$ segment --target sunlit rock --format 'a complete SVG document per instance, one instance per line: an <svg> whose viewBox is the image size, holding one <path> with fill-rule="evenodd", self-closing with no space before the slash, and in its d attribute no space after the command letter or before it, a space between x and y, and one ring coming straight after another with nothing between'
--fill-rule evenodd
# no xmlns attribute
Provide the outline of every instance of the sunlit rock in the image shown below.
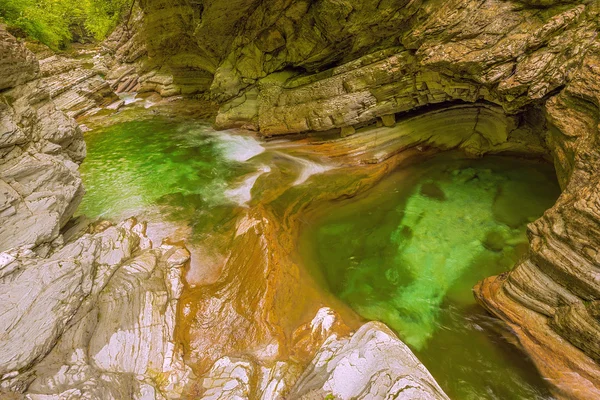
<svg viewBox="0 0 600 400"><path fill-rule="evenodd" d="M598 299L598 110L598 4L594 1L507 0L426 2L420 1L220 1L147 0L140 3L93 58L81 61L52 55L39 62L0 27L0 252L0 324L8 329L0 346L1 387L36 398L176 398L201 392L214 398L286 396L301 372L299 365L310 365L294 388L292 397L374 398L395 395L419 398L445 397L422 366L384 326L371 323L349 336L360 325L355 315L313 282L292 255L303 212L324 202L358 196L405 159L456 148L473 157L502 152L553 157L564 192L555 207L529 226L530 252L508 273L486 280L476 287L477 298L492 312L508 322L541 371L563 397L590 398L599 397ZM265 168L243 171L237 187L214 181L206 188L191 160L178 177L201 188L178 197L180 204L193 204L200 210L218 203L230 219L216 222L199 213L187 218L212 230L203 246L215 252L201 261L218 264L188 274L211 279L182 280L186 250L166 245L152 248L140 225L99 226L75 240L63 231L84 195L78 168L86 153L80 128L69 118L128 106L113 94L154 91L162 96L199 95L219 103L218 127L247 127L268 136L322 131L323 138L301 137L296 151L268 155L262 145L246 137L222 135L222 155L238 165L263 156ZM148 179L142 182L154 196L125 199L145 207L160 197L164 205L179 195L156 188L169 179ZM497 253L507 242L501 231L492 230L477 244ZM419 188L429 202L447 200L448 193L438 186ZM520 216L494 210L492 215L510 226L524 223ZM445 252L465 258L454 243ZM418 232L419 221L407 219L406 225Z"/></svg>
<svg viewBox="0 0 600 400"><path fill-rule="evenodd" d="M110 243L103 243L103 248L110 249L105 255L118 264L103 273L108 277L100 282L96 281L95 288L73 317L73 321L57 341L49 355L34 367L36 376L28 390L32 399L42 399L46 396L66 396L70 393L77 393L81 396L118 399L133 393L140 398L180 398L193 373L183 362L182 357L174 342L175 317L177 301L181 293L181 278L183 265L190 257L183 249L166 245L153 249L147 249L123 264L115 252L119 249ZM137 230L140 225L131 225L129 229ZM130 242L136 246L140 241Z"/></svg>
<svg viewBox="0 0 600 400"><path fill-rule="evenodd" d="M20 43L2 27L0 31L0 90L13 87L31 80L38 76L39 70L39 65L34 55L24 45Z"/></svg>
<svg viewBox="0 0 600 400"><path fill-rule="evenodd" d="M428 372L405 344L400 341L384 324L372 322L363 326L349 338L329 337L318 351L308 367L289 394L289 399L320 399L329 396L338 399L382 399L390 396L405 399L447 399L445 394Z"/></svg>
<svg viewBox="0 0 600 400"><path fill-rule="evenodd" d="M42 358L53 348L80 308L91 300L88 296L94 296L101 290L120 263L129 258L140 242L139 235L127 229L127 222L121 226L109 228L103 232L95 235L86 234L76 241L54 252L47 258L41 258L31 251L2 253L5 264L2 269L0 301L2 326L7 327L4 340L0 344L0 374L4 375L14 371L26 370Z"/></svg>

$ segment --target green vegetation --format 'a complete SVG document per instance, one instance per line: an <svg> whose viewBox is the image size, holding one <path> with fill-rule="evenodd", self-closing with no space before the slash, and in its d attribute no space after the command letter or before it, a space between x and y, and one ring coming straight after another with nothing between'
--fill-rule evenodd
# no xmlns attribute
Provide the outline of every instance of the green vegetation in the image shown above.
<svg viewBox="0 0 600 400"><path fill-rule="evenodd" d="M0 22L5 23L9 31L17 36L30 38L41 42L54 49L61 49L66 47L71 41L89 39L102 40L112 31L124 15L128 13L133 0L0 0Z"/></svg>

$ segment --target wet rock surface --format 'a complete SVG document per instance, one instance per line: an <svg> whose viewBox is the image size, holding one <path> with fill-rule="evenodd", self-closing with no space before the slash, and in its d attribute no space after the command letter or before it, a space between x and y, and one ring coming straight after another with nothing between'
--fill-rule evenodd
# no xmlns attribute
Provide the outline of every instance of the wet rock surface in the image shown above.
<svg viewBox="0 0 600 400"><path fill-rule="evenodd" d="M185 291L183 273L191 253L177 245L152 243L146 235L146 225L130 219L116 225L104 221L90 225L83 219L70 221L83 193L78 167L86 152L80 127L69 117L79 116L110 104L115 94L97 72L107 66L106 59L94 58L93 64L55 55L42 59L36 78L2 92L5 108L3 119L3 156L0 170L5 194L0 256L0 324L5 328L0 346L0 395L32 399L62 399L71 398L116 399L134 398L147 399L180 398L200 395L204 398L285 398L320 346L323 352L336 351L352 331L332 309L315 307L321 295L315 292L297 312L288 298L276 295L287 286L296 291L301 287L298 268L292 265L291 277L272 260L264 257L265 243L278 253L274 217L264 210L240 220L233 245L238 255L232 259L226 275L215 283L221 294L204 289L204 299ZM446 397L406 346L381 326L369 328L369 335L383 335L382 345L404 357L388 368L390 376L410 375L425 383L422 390L439 398ZM362 379L381 395L388 392L388 380L380 380L380 369L373 368ZM288 312L303 313L301 326L283 316ZM198 324L204 312L209 319L219 315L217 322L205 321L201 330ZM328 381L345 386L344 376L331 376ZM191 313L188 327L178 315ZM37 66L32 54L22 48L21 52ZM234 274L251 274L244 282ZM235 306L240 300L248 305L243 310ZM289 256L282 252L281 259L289 262ZM241 264L251 250L254 255ZM324 367L323 360L314 362Z"/></svg>
<svg viewBox="0 0 600 400"><path fill-rule="evenodd" d="M338 128L343 136L353 133L356 128L381 118L381 124L392 125L404 112L435 103L489 101L524 120L541 122L539 135L551 152L564 193L557 204L530 227L530 255L506 275L485 281L476 288L478 298L489 310L509 322L540 369L558 389L559 396L579 398L598 397L597 353L590 339L596 337L595 247L598 241L595 208L598 126L598 1L569 2L471 0L367 3L358 1L280 2L240 1L230 6L207 4L197 7L171 3L167 8L170 16L161 26L154 17L166 4L159 0L145 2L143 8L148 17L148 29L161 39L151 43L154 53L162 55L165 65L175 61L179 54L193 53L196 58L190 69L202 70L215 74L208 93L222 104L216 123L223 127L244 126L272 135ZM195 35L183 35L186 29L174 26L176 20L192 27ZM219 34L209 39L206 32L217 20ZM541 108L544 115L522 113L533 108Z"/></svg>
<svg viewBox="0 0 600 400"><path fill-rule="evenodd" d="M0 28L0 326L7 327L0 345L1 389L36 399L59 398L259 398L383 397L390 394L405 398L446 398L443 392L405 346L378 323L362 325L334 299L313 291L290 256L298 215L310 202L352 195L368 187L401 161L402 155L434 148L459 148L471 155L508 151L521 154L552 155L563 192L556 205L529 226L530 252L508 273L482 281L475 289L478 300L491 312L507 322L559 397L588 399L600 396L598 283L599 163L600 68L598 32L600 10L597 0L577 2L473 0L433 1L265 1L201 2L145 0L133 19L113 33L99 57L82 61L53 56L40 60ZM84 194L77 167L86 154L81 130L71 118L122 104L113 92L154 91L163 96L202 94L220 104L217 126L250 128L268 136L337 129L345 139L297 142L361 170L370 177L342 182L339 190L313 200L294 193L290 208L277 211L254 207L231 228L235 235L222 241L232 246L222 273L207 285L186 288L181 273L189 255L180 246L149 244L142 225L132 221L69 237L63 230ZM357 352L367 351L360 388L348 384L348 373ZM322 304L334 304L339 317L322 310ZM262 200L273 201L283 193L266 192ZM423 115L404 114L419 109L433 111Z"/></svg>
<svg viewBox="0 0 600 400"><path fill-rule="evenodd" d="M311 363L290 393L289 398L312 399L320 399L329 395L337 398L370 399L388 397L407 399L444 399L448 398L420 362L402 342L383 323L371 322L364 325L350 338L342 338L330 337L317 352Z"/></svg>
<svg viewBox="0 0 600 400"><path fill-rule="evenodd" d="M483 281L475 289L476 295L484 306L513 326L522 343L538 364L538 368L556 385L562 396L577 398L598 396L599 368L595 344L598 332L596 308L598 260L595 249L599 237L598 224L598 154L597 150L600 76L598 53L594 51L587 55L583 65L569 85L559 94L549 99L545 106L548 114L550 141L559 180L565 190L555 205L544 216L529 226L530 251L528 257L521 261L508 274Z"/></svg>

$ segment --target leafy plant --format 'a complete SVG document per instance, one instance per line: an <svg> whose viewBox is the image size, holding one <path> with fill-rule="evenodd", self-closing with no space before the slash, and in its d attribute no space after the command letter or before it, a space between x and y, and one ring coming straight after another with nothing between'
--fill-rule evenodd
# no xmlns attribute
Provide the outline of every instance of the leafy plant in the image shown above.
<svg viewBox="0 0 600 400"><path fill-rule="evenodd" d="M76 36L79 40L83 35L96 40L102 40L112 31L135 0L0 0L0 21L6 24L8 29L13 33L33 39L45 44L54 49L65 48Z"/></svg>

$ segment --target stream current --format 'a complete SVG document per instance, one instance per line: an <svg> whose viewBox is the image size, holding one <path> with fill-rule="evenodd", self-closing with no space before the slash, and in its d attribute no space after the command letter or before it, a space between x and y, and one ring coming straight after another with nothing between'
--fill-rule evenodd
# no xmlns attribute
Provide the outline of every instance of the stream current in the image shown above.
<svg viewBox="0 0 600 400"><path fill-rule="evenodd" d="M476 160L461 158L458 154L446 153L394 171L372 188L354 198L327 202L304 216L297 253L319 286L333 293L366 319L384 321L410 346L452 399L551 399L545 384L525 355L509 342L513 338L498 321L492 318L475 303L471 289L478 280L509 270L527 249L526 224L536 219L553 204L560 192L551 166L541 162L494 156ZM294 185L296 190L311 190L312 175L340 173L334 165L322 164L283 150L285 143L262 143L250 136L232 132L215 132L208 123L156 116L149 118L100 126L85 134L89 154L80 168L87 192L77 213L90 217L117 220L136 215L155 223L165 221L174 226L185 226L190 243L202 243L234 217L237 209L254 204L267 185ZM276 170L278 179L267 178Z"/></svg>

